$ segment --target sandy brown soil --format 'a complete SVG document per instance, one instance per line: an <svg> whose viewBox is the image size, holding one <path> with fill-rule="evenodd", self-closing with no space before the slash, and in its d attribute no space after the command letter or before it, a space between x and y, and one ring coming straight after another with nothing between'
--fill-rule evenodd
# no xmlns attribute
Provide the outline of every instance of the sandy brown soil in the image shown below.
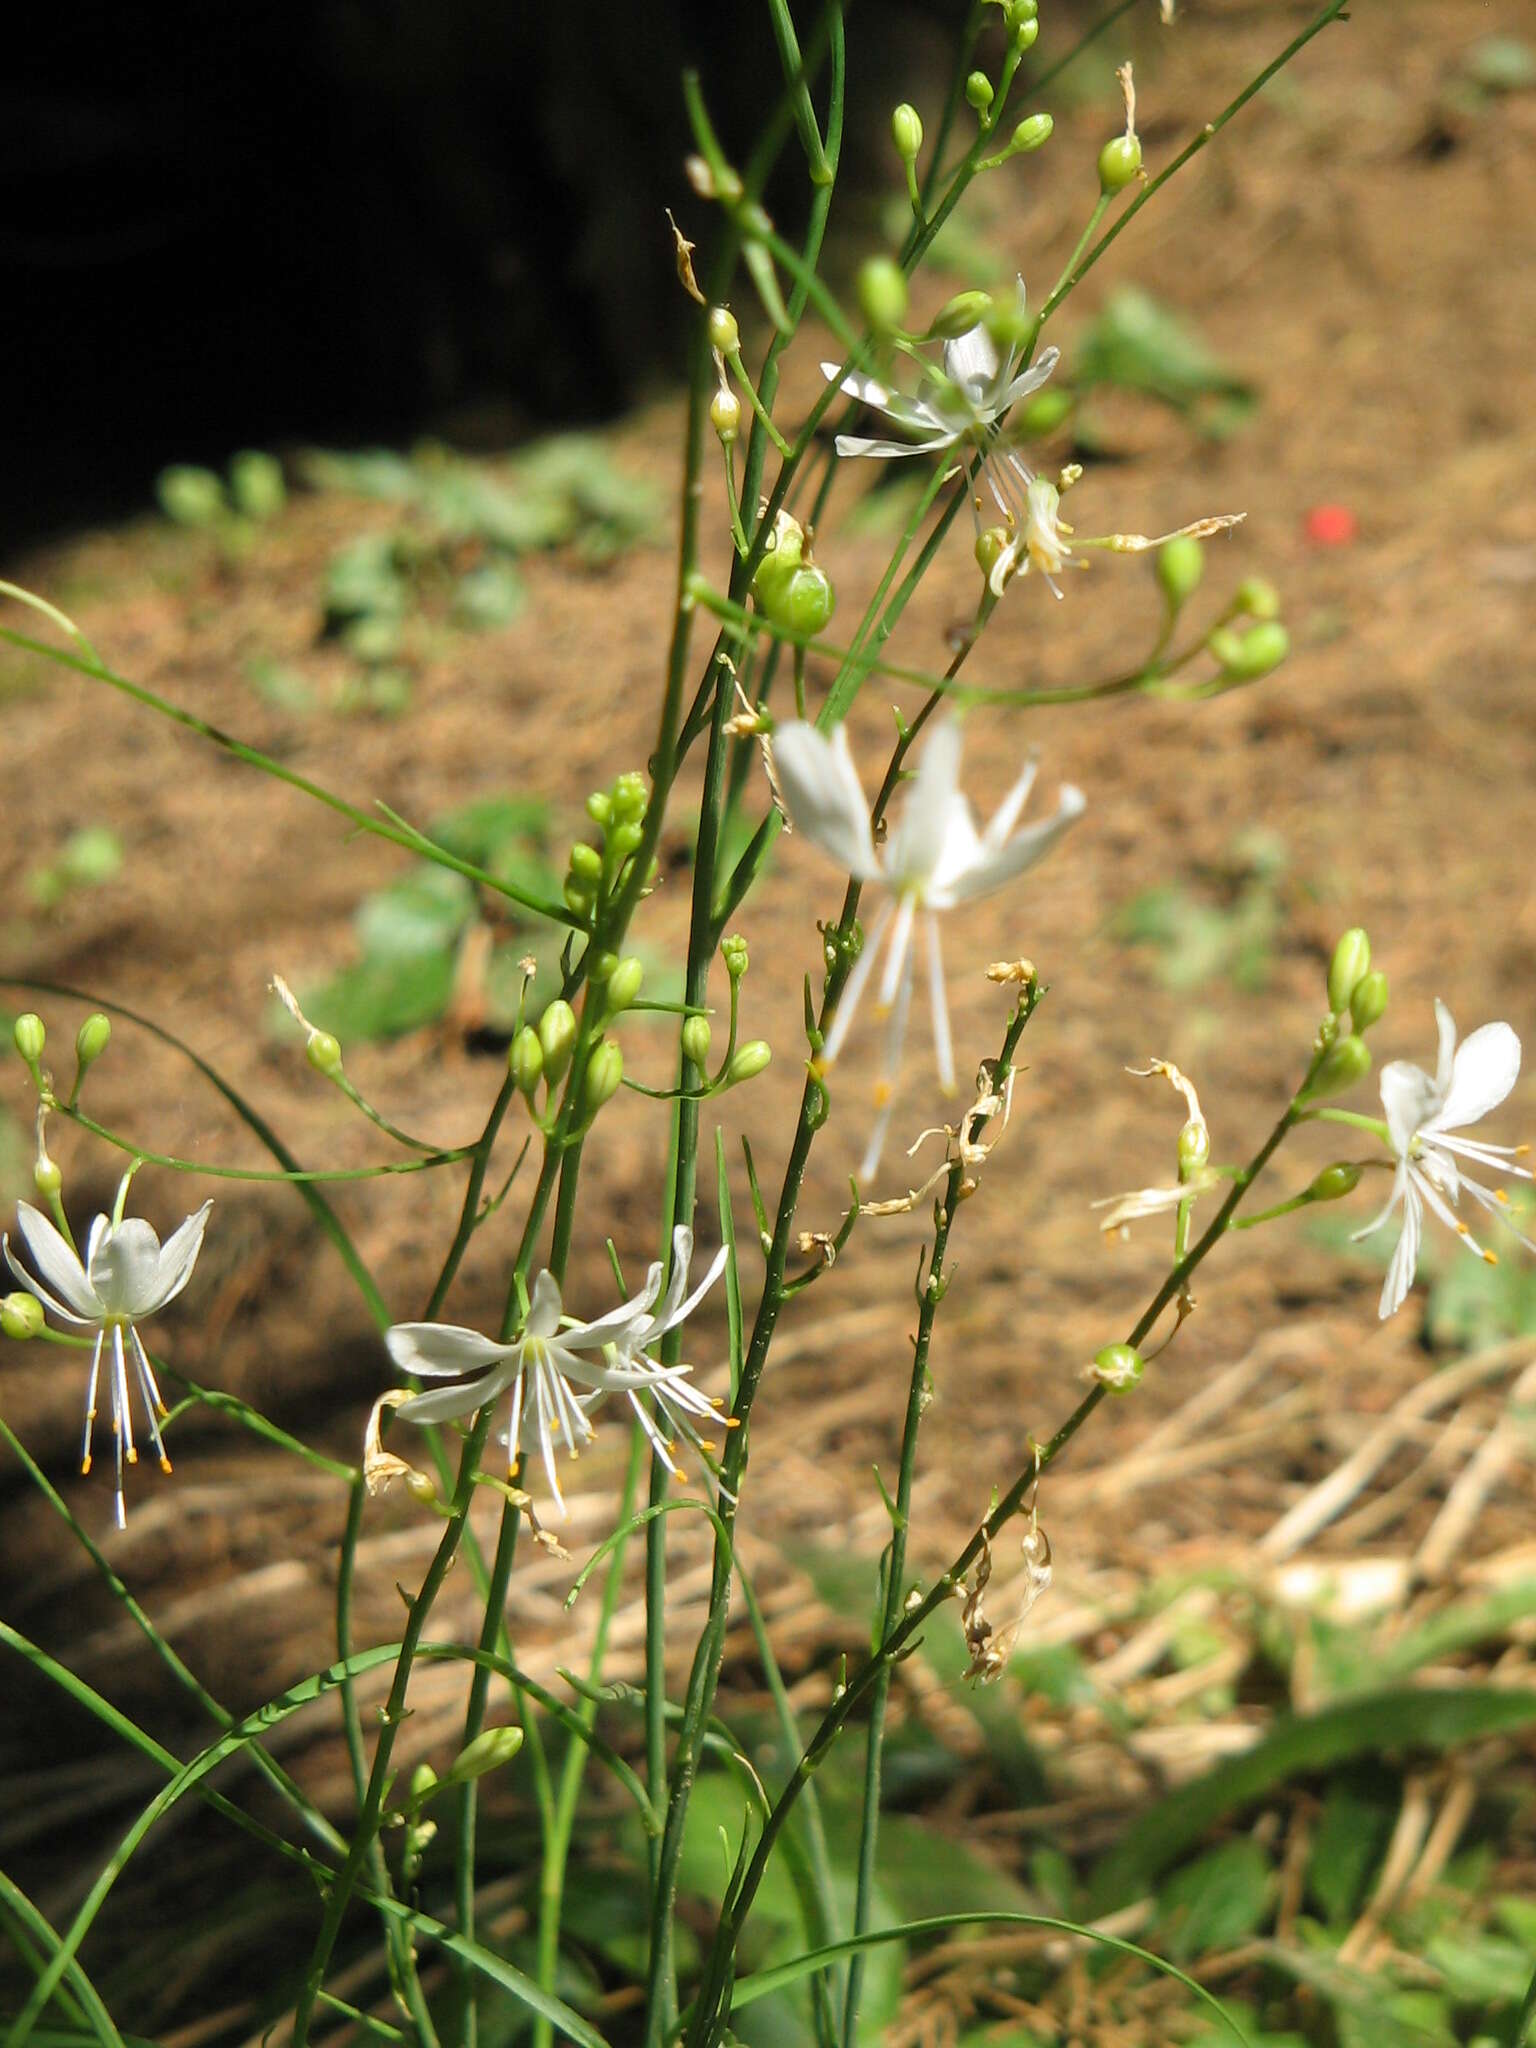
<svg viewBox="0 0 1536 2048"><path fill-rule="evenodd" d="M1333 933L1363 922L1394 988L1377 1055L1427 1056L1436 994L1469 1026L1494 1015L1535 1030L1536 898L1524 845L1536 746L1528 670L1536 610L1536 359L1530 347L1536 221L1519 199L1536 166L1536 97L1511 95L1462 114L1444 96L1466 42L1523 12L1424 4L1358 8L1116 245L1064 320L1063 345L1117 284L1138 281L1192 316L1219 355L1262 390L1253 424L1219 446L1139 403L1112 411L1119 461L1092 467L1071 502L1083 530L1157 530L1210 511L1247 510L1247 524L1209 550L1211 589L1263 572L1283 589L1294 656L1258 689L1199 707L1136 700L973 721L979 800L1000 792L1027 744L1091 798L1075 836L1015 894L951 918L945 931L962 1064L994 1049L1006 1008L979 965L1027 952L1053 987L1028 1036L1012 1126L955 1232L958 1279L940 1322L913 1540L918 1570L937 1567L1075 1398L1082 1361L1127 1327L1166 1265L1158 1231L1103 1249L1088 1202L1167 1175L1178 1120L1170 1097L1123 1071L1157 1053L1197 1078L1219 1158L1244 1156L1273 1119L1305 1057ZM340 658L316 644L315 578L326 550L379 515L334 499L304 500L235 567L198 542L148 526L89 536L8 571L71 609L114 667L364 803L376 797L421 822L478 794L537 787L577 835L584 792L647 757L667 622L668 560L644 550L595 575L559 558L530 566L531 611L504 635L455 641L425 667L407 720L284 716L240 679L257 653L323 678ZM312 980L350 953L353 908L402 858L100 688L6 656L7 835L15 874L86 821L113 821L128 850L123 876L43 917L13 889L4 922L7 969L108 994L163 1021L249 1092L306 1160L344 1165L379 1156L373 1137L266 1028L268 975ZM1251 1547L1432 1366L1413 1309L1378 1327L1374 1279L1287 1223L1232 1243L1201 1276L1199 1311L1137 1397L1102 1414L1040 1503L1057 1555L1059 1605L1099 1656L1123 1652L1131 1626L1094 1630L1144 1583ZM326 1662L340 1489L283 1465L216 1420L178 1431L176 1480L138 1479L126 1536L109 1535L108 1491L69 1479L79 1387L57 1352L6 1349L3 1410L212 1689L238 1708ZM788 1313L758 1415L752 1545L785 1616L785 1658L824 1697L826 1644L857 1644L863 1621L814 1613L778 1558L785 1545L853 1543L873 1563L882 1535L870 1461L891 1462L899 1430L919 1217L865 1226L838 1267ZM387 1367L365 1316L290 1197L225 1188L194 1291L160 1336L174 1363L351 1456ZM1257 824L1283 843L1282 922L1266 989L1175 994L1110 925L1137 892L1172 880L1217 893L1237 836ZM777 1049L769 1076L723 1105L775 1185L798 1074L799 977L817 964L805 913L834 914L838 886L812 851L789 841L740 925L752 943L746 1026ZM1055 606L1040 587L1014 587L973 664L978 679L1045 686L1113 673L1146 644L1155 616L1149 573L1130 561L1100 563ZM3 1500L8 1615L144 1712L160 1680L41 1502L15 1486ZM1192 10L1143 85L1143 126L1154 167L1276 47L1295 9ZM183 1064L125 1029L90 1084L94 1115L169 1152L255 1163L253 1145ZM600 1230L637 1266L651 1251L664 1124L656 1107L627 1097L606 1117L585 1180L593 1243L572 1274L578 1301L603 1288ZM475 1133L498 1073L449 1034L352 1051L348 1066L375 1101L448 1143ZM397 1314L418 1307L457 1202L447 1175L346 1190L337 1201ZM435 1531L394 1498L370 1510L358 1636L388 1636ZM814 1229L836 1220L873 1072L867 1031L849 1056L801 1216ZM1022 216L988 226L1033 282L1054 274L1080 226L1082 191L1038 175ZM895 644L898 658L933 666L975 597L970 552L958 534ZM568 1566L540 1559L514 1585L513 1628L534 1669L572 1657ZM1454 1463L1353 1535L1308 1534L1309 1549L1352 1556L1365 1538L1404 1560L1428 1531ZM1518 1460L1441 1573L1535 1536ZM477 1242L452 1301L466 1322L492 1317L516 1202ZM668 400L615 435L619 459L670 474L679 413ZM839 540L834 518L822 540L850 621L883 563L879 542ZM656 957L680 954L687 874L670 871L637 930ZM1105 1479L1213 1382L1231 1401L1123 1480ZM103 1151L58 1128L54 1145L81 1210L114 1178ZM55 1819L94 1802L103 1780L55 1761L33 1797ZM570 1547L579 1558L612 1513L605 1461L573 1496ZM701 1585L702 1535L676 1518L677 1653ZM909 1051L908 1133L941 1116L920 1014ZM1310 545L1305 515L1322 500L1347 504L1360 524L1353 546ZM418 1740L448 1735L458 1681L426 1675ZM146 1172L145 1208L168 1223L206 1191ZM1057 160L1086 164L1102 113L1060 115ZM890 729L872 688L854 723L868 765ZM631 1070L665 1079L663 1035L634 1029ZM1338 1150L1317 1137L1279 1170L1284 1193ZM1536 1087L1525 1081L1506 1114L1510 1137L1536 1122ZM1169 1762L1120 1764L1124 1798ZM721 1331L705 1321L692 1349L712 1372ZM636 1616L624 1614L615 1647L633 1669ZM79 1010L41 1004L62 1042ZM464 1576L438 1633L470 1611ZM809 346L790 391L813 388Z"/></svg>

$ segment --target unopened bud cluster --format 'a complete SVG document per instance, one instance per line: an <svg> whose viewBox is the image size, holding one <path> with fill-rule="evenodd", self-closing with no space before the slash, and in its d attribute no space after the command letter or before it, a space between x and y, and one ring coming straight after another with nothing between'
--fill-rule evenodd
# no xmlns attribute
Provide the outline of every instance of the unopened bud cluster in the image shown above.
<svg viewBox="0 0 1536 2048"><path fill-rule="evenodd" d="M594 920L603 905L627 883L630 863L642 843L650 793L644 777L632 771L619 775L607 791L595 791L587 798L587 813L603 834L601 847L579 842L572 847L562 894L568 908L583 918ZM646 879L654 878L654 860Z"/></svg>

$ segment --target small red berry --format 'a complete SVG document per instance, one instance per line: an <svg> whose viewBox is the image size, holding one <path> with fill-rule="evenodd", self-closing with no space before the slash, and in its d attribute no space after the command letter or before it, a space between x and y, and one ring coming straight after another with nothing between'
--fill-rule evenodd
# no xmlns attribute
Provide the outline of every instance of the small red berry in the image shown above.
<svg viewBox="0 0 1536 2048"><path fill-rule="evenodd" d="M1304 530L1307 540L1315 546L1326 547L1348 546L1356 540L1359 531L1357 518L1349 507L1338 503L1322 503L1312 508L1305 517Z"/></svg>

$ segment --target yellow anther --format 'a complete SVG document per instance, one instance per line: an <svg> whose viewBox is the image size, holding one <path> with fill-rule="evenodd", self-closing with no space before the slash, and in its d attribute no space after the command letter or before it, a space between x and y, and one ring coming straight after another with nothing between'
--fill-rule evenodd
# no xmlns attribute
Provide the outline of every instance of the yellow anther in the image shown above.
<svg viewBox="0 0 1536 2048"><path fill-rule="evenodd" d="M1499 1263L1497 1255L1491 1250L1483 1250L1481 1254L1484 1261L1491 1266L1495 1266Z"/></svg>
<svg viewBox="0 0 1536 2048"><path fill-rule="evenodd" d="M81 1475L85 1476L89 1474L92 1468L92 1459L89 1453L83 1455L80 1468Z"/></svg>
<svg viewBox="0 0 1536 2048"><path fill-rule="evenodd" d="M725 1427L729 1429L739 1428L741 1424L741 1418L737 1416L733 1415L725 1418Z"/></svg>
<svg viewBox="0 0 1536 2048"><path fill-rule="evenodd" d="M1470 1235L1468 1226L1463 1222L1459 1220L1455 1224L1455 1228L1458 1234L1465 1238Z"/></svg>
<svg viewBox="0 0 1536 2048"><path fill-rule="evenodd" d="M160 1456L160 1465L162 1472L168 1475L172 1472L172 1465L168 1455L162 1452Z"/></svg>
<svg viewBox="0 0 1536 2048"><path fill-rule="evenodd" d="M138 1454L136 1446L129 1446L127 1452L127 1462L131 1465L138 1463Z"/></svg>
<svg viewBox="0 0 1536 2048"><path fill-rule="evenodd" d="M1495 1198L1499 1203L1507 1206L1510 1198L1506 1190L1500 1189L1495 1191Z"/></svg>
<svg viewBox="0 0 1536 2048"><path fill-rule="evenodd" d="M717 1445L713 1440L701 1438L699 1440L699 1446L704 1452L713 1453L717 1450Z"/></svg>
<svg viewBox="0 0 1536 2048"><path fill-rule="evenodd" d="M891 1101L893 1093L893 1085L888 1081L878 1081L874 1091L874 1101L877 1109L883 1108Z"/></svg>

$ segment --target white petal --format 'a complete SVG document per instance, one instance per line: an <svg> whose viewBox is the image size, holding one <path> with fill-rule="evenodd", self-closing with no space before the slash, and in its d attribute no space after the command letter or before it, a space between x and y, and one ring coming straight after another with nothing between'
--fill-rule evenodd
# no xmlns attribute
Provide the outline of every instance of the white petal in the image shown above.
<svg viewBox="0 0 1536 2048"><path fill-rule="evenodd" d="M210 1199L196 1212L185 1219L160 1249L156 1294L153 1308L157 1310L176 1297L187 1285L200 1252L207 1220L213 1204Z"/></svg>
<svg viewBox="0 0 1536 2048"><path fill-rule="evenodd" d="M791 824L822 849L845 872L864 882L876 878L880 872L872 837L867 803L850 755L845 727L839 725L830 741L809 722L795 720L777 727L772 740L773 759Z"/></svg>
<svg viewBox="0 0 1536 2048"><path fill-rule="evenodd" d="M878 994L878 1001L882 1009L888 1011L896 1000L899 988L908 967L916 905L914 897L908 893L899 900Z"/></svg>
<svg viewBox="0 0 1536 2048"><path fill-rule="evenodd" d="M543 1339L553 1336L559 1328L562 1311L561 1291L558 1283L548 1269L541 1269L535 1278L529 1297L529 1309L524 1325L524 1335Z"/></svg>
<svg viewBox="0 0 1536 2048"><path fill-rule="evenodd" d="M77 1256L51 1221L31 1204L22 1201L17 1204L17 1226L38 1271L73 1314L87 1321L100 1320L102 1307ZM11 1260L12 1269L21 1279L27 1275Z"/></svg>
<svg viewBox="0 0 1536 2048"><path fill-rule="evenodd" d="M895 911L894 902L886 901L881 906L865 935L863 946L839 998L831 1029L826 1038L821 1055L822 1065L829 1066L837 1059L852 1023L878 953L882 939Z"/></svg>
<svg viewBox="0 0 1536 2048"><path fill-rule="evenodd" d="M930 912L926 920L930 1001L936 1058L941 1086L946 1093L953 1091L956 1081L938 917Z"/></svg>
<svg viewBox="0 0 1536 2048"><path fill-rule="evenodd" d="M1454 1052L1451 1083L1446 1099L1428 1128L1454 1130L1476 1122L1506 1099L1519 1076L1521 1052L1519 1037L1506 1022L1494 1022L1475 1030Z"/></svg>
<svg viewBox="0 0 1536 2048"><path fill-rule="evenodd" d="M702 1280L686 1298L670 1311L664 1311L651 1335L653 1339L686 1320L723 1272L728 1258L728 1247L722 1246L717 1252ZM685 1283L690 1259L684 1259L681 1268ZM674 1252L674 1272L678 1270L676 1255ZM676 1235L680 1237L684 1234L680 1229ZM691 1257L691 1232L689 1252Z"/></svg>
<svg viewBox="0 0 1536 2048"><path fill-rule="evenodd" d="M1049 346L1028 368L1011 379L1002 391L997 402L999 411L1005 410L1044 385L1052 375L1059 361L1059 349Z"/></svg>
<svg viewBox="0 0 1536 2048"><path fill-rule="evenodd" d="M963 738L959 717L951 715L943 718L934 728L924 746L915 777L908 788L901 820L891 835L885 866L894 885L912 884L920 888L933 878L943 861L957 797Z"/></svg>
<svg viewBox="0 0 1536 2048"><path fill-rule="evenodd" d="M558 1334L558 1342L563 1347L578 1349L599 1349L611 1342L624 1346L632 1341L628 1332L642 1330L650 1321L650 1311L661 1290L663 1268L658 1260L649 1266L646 1281L638 1294L587 1323L574 1326Z"/></svg>
<svg viewBox="0 0 1536 2048"><path fill-rule="evenodd" d="M90 1260L89 1283L109 1315L135 1316L149 1313L155 1302L161 1254L158 1236L146 1221L130 1217L107 1232Z"/></svg>
<svg viewBox="0 0 1536 2048"><path fill-rule="evenodd" d="M1036 756L1031 755L1018 778L988 823L982 838L983 845L987 852L995 852L1004 846L1026 803L1036 778L1038 764Z"/></svg>
<svg viewBox="0 0 1536 2048"><path fill-rule="evenodd" d="M80 1327L98 1326L102 1320L99 1308L89 1316L83 1316L66 1306L20 1263L11 1250L7 1233L0 1241L0 1247L6 1264L17 1280L50 1311L67 1323Z"/></svg>
<svg viewBox="0 0 1536 2048"><path fill-rule="evenodd" d="M394 1363L403 1371L419 1377L454 1377L484 1369L517 1354L520 1345L496 1343L473 1329L431 1322L395 1324L385 1332L385 1344Z"/></svg>
<svg viewBox="0 0 1536 2048"><path fill-rule="evenodd" d="M891 393L877 380L854 371L844 376L840 374L840 366L823 361L820 366L824 378L829 382L836 383L843 394L879 410L884 410L890 402Z"/></svg>
<svg viewBox="0 0 1536 2048"><path fill-rule="evenodd" d="M836 437L836 452L841 457L901 458L934 452L952 446L959 436L948 429L932 438L918 442L906 443L841 434Z"/></svg>
<svg viewBox="0 0 1536 2048"><path fill-rule="evenodd" d="M1403 1227L1385 1279L1378 1307L1379 1318L1386 1319L1400 1307L1412 1284L1416 1270L1422 1231L1422 1205L1416 1189L1410 1180L1404 1188L1405 1199Z"/></svg>
<svg viewBox="0 0 1536 2048"><path fill-rule="evenodd" d="M980 402L998 373L999 361L996 348L984 325L979 324L943 346L943 358L945 375Z"/></svg>
<svg viewBox="0 0 1536 2048"><path fill-rule="evenodd" d="M1441 1108L1442 1093L1435 1080L1410 1062L1394 1060L1383 1067L1380 1078L1380 1090L1392 1147L1399 1158L1405 1158L1418 1131Z"/></svg>
<svg viewBox="0 0 1536 2048"><path fill-rule="evenodd" d="M1439 1093L1443 1098L1449 1091L1453 1077L1456 1036L1454 1021L1447 1005L1437 997L1435 1004L1438 1041L1436 1080Z"/></svg>
<svg viewBox="0 0 1536 2048"><path fill-rule="evenodd" d="M1027 828L947 885L946 900L954 903L973 900L1000 887L1042 858L1086 808L1086 798L1075 785L1062 785L1056 816Z"/></svg>
<svg viewBox="0 0 1536 2048"><path fill-rule="evenodd" d="M477 1412L502 1394L521 1371L521 1359L506 1359L496 1370L466 1384L442 1388L417 1396L401 1405L397 1412L401 1418L419 1426L460 1419Z"/></svg>

